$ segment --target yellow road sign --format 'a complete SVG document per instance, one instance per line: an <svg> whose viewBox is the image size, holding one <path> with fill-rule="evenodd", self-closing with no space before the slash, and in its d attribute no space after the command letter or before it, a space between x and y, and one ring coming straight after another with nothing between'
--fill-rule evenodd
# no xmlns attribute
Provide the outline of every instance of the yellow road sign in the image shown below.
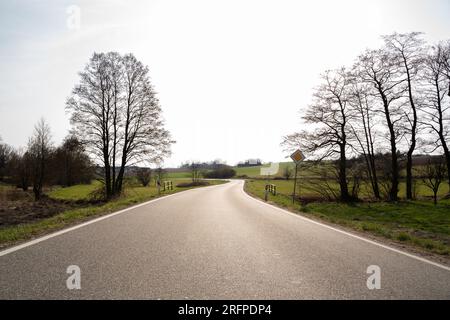
<svg viewBox="0 0 450 320"><path fill-rule="evenodd" d="M300 150L296 150L293 154L290 155L292 156L290 156L292 160L296 163L303 161L305 158L303 154Z"/></svg>

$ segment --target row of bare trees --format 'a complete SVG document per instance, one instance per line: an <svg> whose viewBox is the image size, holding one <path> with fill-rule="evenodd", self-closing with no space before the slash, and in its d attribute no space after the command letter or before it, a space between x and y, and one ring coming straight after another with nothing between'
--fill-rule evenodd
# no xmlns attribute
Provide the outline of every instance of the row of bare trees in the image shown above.
<svg viewBox="0 0 450 320"><path fill-rule="evenodd" d="M75 137L70 135L66 137L60 146L56 147L52 144L50 127L44 119L41 119L35 126L33 134L29 139L28 143L26 148L20 148L16 149L4 143L0 143L0 180L12 183L26 191L31 185L35 200L41 200L44 185L58 185L69 186L80 183L89 183L93 176L93 165L79 140Z"/></svg>
<svg viewBox="0 0 450 320"><path fill-rule="evenodd" d="M449 140L450 106L450 41L438 43L432 46L426 44L421 33L414 32L406 34L394 34L383 37L384 47L373 50L367 50L359 56L351 68L342 68L325 72L322 76L322 82L314 91L313 100L302 117L311 129L285 136L282 143L287 149L299 147L317 160L333 160L336 164L340 201L350 201L355 197L349 190L349 159L362 158L365 165L365 171L375 198L381 199L382 184L388 184L387 196L390 201L397 201L400 181L400 163L405 161L406 175L406 199L413 199L413 156L416 151L442 154L445 160L448 184L450 189L450 155L448 147ZM381 154L389 154L389 167L381 171L379 160Z"/></svg>
<svg viewBox="0 0 450 320"><path fill-rule="evenodd" d="M123 181L126 167L138 163L146 162L157 163L170 153L170 147L173 142L168 131L164 127L160 105L150 80L148 68L131 54L122 55L116 52L94 53L90 60L80 75L79 84L74 87L72 95L67 101L67 109L70 113L73 131L86 147L88 151L103 168L103 178L106 198L110 198L122 193Z"/></svg>

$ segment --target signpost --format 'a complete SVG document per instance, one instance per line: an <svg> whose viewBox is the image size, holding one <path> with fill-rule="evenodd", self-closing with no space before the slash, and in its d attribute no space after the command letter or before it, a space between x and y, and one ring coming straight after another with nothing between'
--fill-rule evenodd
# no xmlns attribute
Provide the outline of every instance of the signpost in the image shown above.
<svg viewBox="0 0 450 320"><path fill-rule="evenodd" d="M295 199L297 182L297 176L298 166L305 158L302 152L298 149L290 156L293 161L295 164L294 186L294 188L292 197L292 201L293 205L295 203Z"/></svg>

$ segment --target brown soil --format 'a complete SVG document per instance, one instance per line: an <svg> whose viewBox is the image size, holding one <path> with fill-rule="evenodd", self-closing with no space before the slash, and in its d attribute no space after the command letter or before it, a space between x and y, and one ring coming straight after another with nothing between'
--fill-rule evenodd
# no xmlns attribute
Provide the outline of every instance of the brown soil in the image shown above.
<svg viewBox="0 0 450 320"><path fill-rule="evenodd" d="M2 193L0 197L0 228L3 227L11 226L38 220L54 216L62 212L70 209L83 207L88 205L89 203L81 201L76 202L55 200L44 196L40 201L34 201L33 195L31 191L27 191L25 192L19 189L15 190L13 189Z"/></svg>

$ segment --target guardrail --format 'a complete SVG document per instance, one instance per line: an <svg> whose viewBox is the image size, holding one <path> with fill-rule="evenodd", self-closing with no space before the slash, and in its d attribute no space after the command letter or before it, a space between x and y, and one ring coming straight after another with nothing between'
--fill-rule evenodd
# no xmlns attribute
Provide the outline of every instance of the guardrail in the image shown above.
<svg viewBox="0 0 450 320"><path fill-rule="evenodd" d="M276 185L272 184L266 184L265 188L266 192L269 192L273 194L271 195L275 195L277 194Z"/></svg>
<svg viewBox="0 0 450 320"><path fill-rule="evenodd" d="M173 190L173 185L172 181L163 181L162 186L163 190L161 191L172 190Z"/></svg>

